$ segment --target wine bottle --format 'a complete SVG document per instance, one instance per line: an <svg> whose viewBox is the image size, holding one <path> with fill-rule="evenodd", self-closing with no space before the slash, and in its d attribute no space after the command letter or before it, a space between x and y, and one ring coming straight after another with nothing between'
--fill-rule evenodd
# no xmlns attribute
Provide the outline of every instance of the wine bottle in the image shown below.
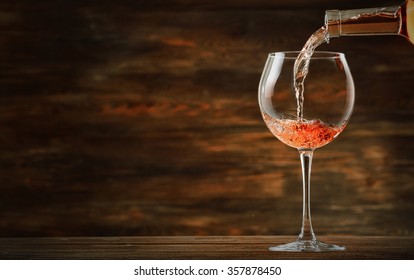
<svg viewBox="0 0 414 280"><path fill-rule="evenodd" d="M399 6L396 6L377 8L355 9L351 10L327 10L325 14L325 28L329 38L333 37L367 35L400 35L406 37L414 45L414 0L408 0Z"/></svg>

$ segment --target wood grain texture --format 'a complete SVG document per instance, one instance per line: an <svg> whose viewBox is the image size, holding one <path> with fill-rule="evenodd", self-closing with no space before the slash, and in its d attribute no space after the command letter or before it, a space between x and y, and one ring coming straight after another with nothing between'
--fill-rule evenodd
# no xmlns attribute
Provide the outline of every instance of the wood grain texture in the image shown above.
<svg viewBox="0 0 414 280"><path fill-rule="evenodd" d="M268 247L293 241L296 237L290 236L229 236L189 237L182 236L178 237L114 237L98 238L94 237L64 238L0 238L0 258L12 260L21 259L31 260L40 259L116 259L147 259L176 260L183 259L187 260L198 259L202 260L211 259L219 260L244 259L264 260L269 259L301 260L312 259L332 260L336 259L343 260L400 260L413 259L414 238L410 237L386 237L372 236L368 237L330 236L323 237L324 241L347 246L346 250L339 252L307 253L289 252L269 252Z"/></svg>
<svg viewBox="0 0 414 280"><path fill-rule="evenodd" d="M262 121L257 102L257 88L267 52L300 49L308 37L323 24L324 9L329 8L348 8L379 5L378 1L338 1L338 6L328 1L224 1L21 1L0 4L0 122L0 236L114 236L137 235L289 235L298 233L301 213L300 167L297 152L274 139ZM414 138L413 98L414 47L401 37L360 37L333 39L321 49L345 52L354 77L357 94L355 112L346 130L335 142L315 152L312 180L312 205L315 231L322 234L387 235L413 236L414 163L412 142Z"/></svg>

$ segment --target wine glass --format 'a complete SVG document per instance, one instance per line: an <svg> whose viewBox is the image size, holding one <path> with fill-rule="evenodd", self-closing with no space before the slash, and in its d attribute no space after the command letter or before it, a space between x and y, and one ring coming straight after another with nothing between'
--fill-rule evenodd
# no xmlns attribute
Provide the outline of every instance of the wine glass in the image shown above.
<svg viewBox="0 0 414 280"><path fill-rule="evenodd" d="M258 97L261 113L268 128L280 141L291 147L298 149L300 156L303 180L303 213L301 231L296 241L278 246L270 247L270 251L308 251L313 252L346 250L344 247L319 241L314 234L311 222L310 199L310 180L312 159L314 150L323 146L334 140L344 129L353 111L354 97L354 85L351 73L344 54L335 52L315 52L311 55L303 52L277 52L269 54L260 80ZM295 71L295 62L299 55L308 59L307 63L298 63L304 67L308 66L307 71ZM302 91L297 88L299 75L302 74Z"/></svg>

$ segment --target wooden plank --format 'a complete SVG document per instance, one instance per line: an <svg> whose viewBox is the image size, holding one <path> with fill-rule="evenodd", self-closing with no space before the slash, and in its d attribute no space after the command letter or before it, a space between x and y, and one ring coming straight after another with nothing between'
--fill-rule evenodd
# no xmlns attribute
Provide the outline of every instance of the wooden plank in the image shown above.
<svg viewBox="0 0 414 280"><path fill-rule="evenodd" d="M224 235L297 234L301 212L300 175L297 152L276 142L262 122L257 103L257 84L268 52L301 48L308 36L322 25L326 1L315 1L315 8L297 9L304 1L258 1L221 1L205 1L202 5L195 1L167 1L164 6L155 1L142 8L143 2L83 1L76 3L72 1L19 1L1 4L0 23L3 28L0 40L0 191L0 236ZM325 234L390 235L412 236L414 232L413 211L413 106L412 83L414 49L405 39L396 37L339 38L320 48L345 52L354 75L357 91L357 104L350 124L338 140L316 152L312 178L314 222L317 233ZM357 1L339 1L336 7L354 4ZM359 5L370 6L376 1L358 1Z"/></svg>
<svg viewBox="0 0 414 280"><path fill-rule="evenodd" d="M322 237L321 240L346 246L346 251L316 253L272 252L268 251L268 247L293 241L294 236L230 236L188 237L135 237L91 238L14 238L0 239L0 259L7 259L409 259L413 258L414 239L410 237L388 237L370 236L360 237L354 236Z"/></svg>

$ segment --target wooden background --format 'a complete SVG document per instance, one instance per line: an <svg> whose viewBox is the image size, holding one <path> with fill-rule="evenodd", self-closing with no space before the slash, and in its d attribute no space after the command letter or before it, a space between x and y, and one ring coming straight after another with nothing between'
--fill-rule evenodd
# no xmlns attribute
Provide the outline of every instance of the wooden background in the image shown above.
<svg viewBox="0 0 414 280"><path fill-rule="evenodd" d="M267 54L274 51L299 50L311 34L323 25L325 9L398 5L397 1L365 1L245 0L214 1L179 0L155 1L90 0L84 1L54 0L37 1L19 0L0 2L0 236L110 236L133 235L246 235L297 234L300 226L301 198L300 166L297 151L278 142L267 129L261 118L257 102L257 87ZM364 235L414 235L414 145L414 97L413 93L414 47L406 39L397 36L333 38L330 43L318 49L340 51L346 54L356 85L356 107L350 124L337 140L315 153L312 181L312 203L314 228L317 234Z"/></svg>

